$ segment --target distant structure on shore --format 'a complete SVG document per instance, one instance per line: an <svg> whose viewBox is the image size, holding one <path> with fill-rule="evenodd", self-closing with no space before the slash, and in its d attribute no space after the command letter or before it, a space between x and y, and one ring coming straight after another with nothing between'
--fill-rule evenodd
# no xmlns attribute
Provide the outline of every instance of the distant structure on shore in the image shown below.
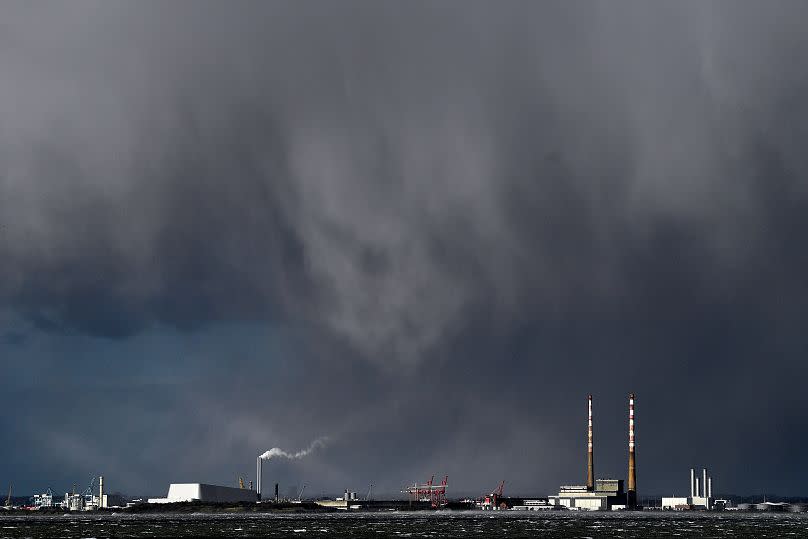
<svg viewBox="0 0 808 539"><path fill-rule="evenodd" d="M727 505L725 500L714 500L712 494L712 477L708 475L706 467L703 469L701 483L699 478L696 474L694 468L690 468L690 497L663 497L661 505L663 510L667 509L670 510L707 509L707 510L715 508L715 503L718 501L722 508Z"/></svg>
<svg viewBox="0 0 808 539"><path fill-rule="evenodd" d="M465 510L476 509L484 511L583 511L646 510L779 511L806 512L808 508L804 498L790 498L779 501L767 500L765 495L745 498L715 499L713 479L705 467L699 475L694 467L690 469L690 495L648 498L641 508L637 497L635 415L635 394L631 392L628 396L628 463L626 480L613 478L597 478L595 470L594 446L593 395L588 395L587 451L586 480L584 484L561 485L556 494L544 497L504 495L505 480L500 481L497 487L476 498L454 499L447 497L448 475L436 484L434 475L423 483L416 482L405 486L401 492L408 496L389 499L376 499L371 496L375 485L370 484L364 497L347 487L342 496L328 497L324 493L318 497L303 498L307 483L290 488L285 497L280 497L278 478L264 486L263 461L278 458L294 460L303 458L324 445L326 438L318 438L307 447L298 451L288 451L275 447L257 456L255 482L239 474L233 487L201 483L171 483L165 497L131 499L126 502L121 494L106 495L104 477L93 477L88 487L80 492L75 486L61 499L49 488L20 503L20 497L12 504L11 485L3 509L13 511L41 511L55 513L65 511L90 511L114 508L131 509L135 512L169 512L186 510L164 504L209 504L230 505L257 512L288 511L366 511Z"/></svg>
<svg viewBox="0 0 808 539"><path fill-rule="evenodd" d="M97 480L98 485L96 490L96 477L92 479L89 486L82 492L76 492L75 485L71 492L65 493L62 501L56 501L52 489L48 488L44 493L35 494L32 498L30 508L36 510L57 508L69 511L90 511L122 506L124 502L122 497L118 495L107 495L104 490L104 476L99 476Z"/></svg>
<svg viewBox="0 0 808 539"><path fill-rule="evenodd" d="M184 502L233 503L246 502L257 502L256 491L249 489L197 483L173 483L169 486L168 495L164 498L152 498L148 499L148 503L158 504Z"/></svg>
<svg viewBox="0 0 808 539"><path fill-rule="evenodd" d="M587 483L583 485L567 485L561 486L557 495L548 497L548 504L574 510L602 510L637 509L635 445L634 418L634 404L635 396L632 392L629 396L629 451L628 474L628 492L625 493L623 480L617 479L596 479L594 470L593 401L592 395L588 395L588 414L587 473Z"/></svg>

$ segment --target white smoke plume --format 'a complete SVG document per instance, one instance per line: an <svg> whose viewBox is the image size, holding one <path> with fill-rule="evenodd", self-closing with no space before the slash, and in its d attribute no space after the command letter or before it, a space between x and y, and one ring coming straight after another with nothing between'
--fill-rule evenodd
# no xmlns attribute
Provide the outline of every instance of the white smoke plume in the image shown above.
<svg viewBox="0 0 808 539"><path fill-rule="evenodd" d="M322 437L315 440L306 448L293 453L288 452L280 448L275 447L258 456L263 460L269 460L273 458L280 457L290 459L299 459L305 457L315 450L324 447L329 439L326 437Z"/></svg>

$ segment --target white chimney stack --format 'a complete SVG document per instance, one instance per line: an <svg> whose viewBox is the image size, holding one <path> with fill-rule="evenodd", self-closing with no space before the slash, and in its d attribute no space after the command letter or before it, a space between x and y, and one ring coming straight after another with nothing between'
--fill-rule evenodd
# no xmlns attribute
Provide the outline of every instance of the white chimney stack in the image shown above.
<svg viewBox="0 0 808 539"><path fill-rule="evenodd" d="M257 499L259 500L261 499L262 467L262 460L260 456L257 458L256 473L256 489Z"/></svg>
<svg viewBox="0 0 808 539"><path fill-rule="evenodd" d="M706 498L707 496L707 472L706 468L704 468L702 477L703 477L701 485L702 485L702 496Z"/></svg>

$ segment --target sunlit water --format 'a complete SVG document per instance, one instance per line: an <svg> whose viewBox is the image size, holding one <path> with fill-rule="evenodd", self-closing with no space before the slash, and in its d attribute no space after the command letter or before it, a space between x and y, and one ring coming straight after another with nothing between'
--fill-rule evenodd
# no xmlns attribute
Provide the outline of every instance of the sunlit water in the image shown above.
<svg viewBox="0 0 808 539"><path fill-rule="evenodd" d="M492 513L470 512L425 513L405 513L298 514L294 515L253 514L129 515L0 516L0 537L56 538L61 537L180 537L215 536L242 537L498 537L574 537L578 538L714 537L728 538L749 537L808 537L808 514L700 513L520 513L510 512Z"/></svg>

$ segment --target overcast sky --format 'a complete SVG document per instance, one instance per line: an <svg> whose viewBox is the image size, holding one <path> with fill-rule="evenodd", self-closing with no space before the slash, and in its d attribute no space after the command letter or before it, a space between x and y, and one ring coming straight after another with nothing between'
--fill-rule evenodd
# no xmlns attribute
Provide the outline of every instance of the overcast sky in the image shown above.
<svg viewBox="0 0 808 539"><path fill-rule="evenodd" d="M63 491L103 473L109 490L160 495L171 481L235 484L239 475L253 480L256 455L274 446L294 451L325 435L331 442L302 461L267 464L265 484L308 482L307 493L398 490L407 483L449 473L450 493L482 494L506 479L506 493L542 494L586 478L586 395L595 397L595 464L598 477L627 476L627 393L637 393L637 475L639 495L687 493L690 467L710 467L716 492L806 494L808 307L808 5L803 1L753 2L350 2L32 2L20 0L0 4L0 396L0 486L13 481L16 492Z"/></svg>

